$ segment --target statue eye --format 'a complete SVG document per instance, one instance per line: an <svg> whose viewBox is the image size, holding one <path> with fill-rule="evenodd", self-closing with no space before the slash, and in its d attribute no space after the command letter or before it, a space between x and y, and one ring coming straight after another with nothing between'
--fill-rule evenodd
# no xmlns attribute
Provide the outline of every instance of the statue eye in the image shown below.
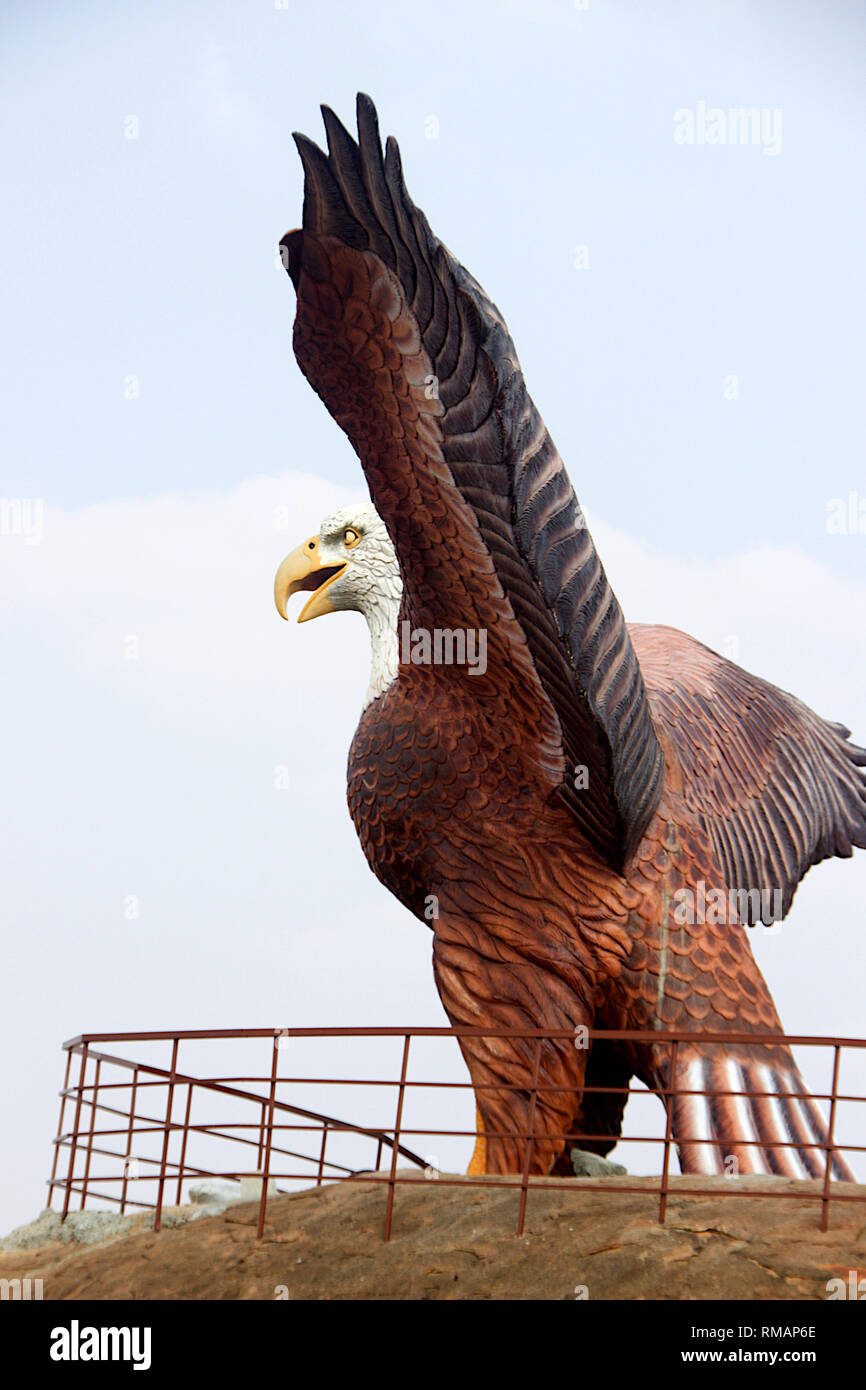
<svg viewBox="0 0 866 1390"><path fill-rule="evenodd" d="M345 548L353 548L360 543L361 535L359 531L352 527L347 527L344 533L343 542Z"/></svg>

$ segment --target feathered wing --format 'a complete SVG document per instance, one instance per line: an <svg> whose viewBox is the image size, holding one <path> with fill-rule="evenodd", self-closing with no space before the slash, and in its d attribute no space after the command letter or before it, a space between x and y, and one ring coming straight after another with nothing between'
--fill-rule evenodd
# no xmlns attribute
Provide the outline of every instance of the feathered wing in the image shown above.
<svg viewBox="0 0 866 1390"><path fill-rule="evenodd" d="M390 138L383 158L373 103L359 96L357 143L327 108L323 108L330 152L325 154L303 136L295 136L305 169L303 226L280 243L298 296L293 342L299 365L361 457L373 500L395 544L404 582L404 614L413 624L430 628L484 627L488 634L488 662L523 664L540 706L550 706L557 752L556 786L587 837L608 864L620 871L641 838L661 795L664 766L633 647L561 460L527 391L511 338L501 315L476 282L434 235L406 191L397 146ZM574 788L576 768L586 767L586 787Z"/></svg>
<svg viewBox="0 0 866 1390"><path fill-rule="evenodd" d="M747 921L773 920L773 889L781 896L781 916L788 911L798 883L811 866L831 856L849 857L855 847L866 848L866 751L849 742L849 731L839 724L827 722L793 696L752 675L686 635L669 628L631 625L630 633L641 664L654 719L675 746L683 778L682 798L705 827L730 888L756 894L748 906ZM757 895L763 889L767 895L759 907Z"/></svg>

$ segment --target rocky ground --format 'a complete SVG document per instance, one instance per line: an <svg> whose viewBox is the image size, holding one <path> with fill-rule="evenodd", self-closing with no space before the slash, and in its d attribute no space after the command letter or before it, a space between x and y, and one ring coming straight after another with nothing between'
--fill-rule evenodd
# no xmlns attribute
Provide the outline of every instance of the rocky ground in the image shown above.
<svg viewBox="0 0 866 1390"><path fill-rule="evenodd" d="M524 1236L514 1235L519 1192L489 1186L418 1179L397 1187L391 1242L382 1242L386 1187L351 1182L270 1198L264 1239L254 1239L259 1203L246 1201L223 1208L168 1208L159 1234L146 1228L147 1218L117 1218L82 1212L62 1230L52 1213L0 1243L0 1279L42 1278L45 1300L106 1299L571 1299L826 1300L828 1280L866 1274L866 1187L834 1184L833 1192L858 1194L864 1201L833 1204L829 1232L820 1232L819 1184L773 1179L704 1179L711 1195L694 1198L677 1191L696 1180L673 1177L666 1225L657 1224L656 1179L606 1178L604 1193L586 1190L586 1182L576 1178L566 1192L536 1181L530 1190ZM756 1194L761 1190L798 1195L771 1201ZM735 1180L741 1196L721 1198ZM643 1188L637 1193L615 1192L625 1184Z"/></svg>

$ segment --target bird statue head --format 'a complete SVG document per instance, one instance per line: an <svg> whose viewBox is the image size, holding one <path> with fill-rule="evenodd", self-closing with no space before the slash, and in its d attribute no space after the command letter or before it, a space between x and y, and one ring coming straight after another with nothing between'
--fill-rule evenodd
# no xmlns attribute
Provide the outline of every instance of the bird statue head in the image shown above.
<svg viewBox="0 0 866 1390"><path fill-rule="evenodd" d="M318 534L307 539L282 561L275 576L274 597L279 614L286 620L288 599L297 592L310 592L311 596L300 612L297 622L304 622L321 615L343 610L361 611L371 626L386 615L395 626L402 588L397 558L383 521L371 503L361 503L338 510L323 521Z"/></svg>

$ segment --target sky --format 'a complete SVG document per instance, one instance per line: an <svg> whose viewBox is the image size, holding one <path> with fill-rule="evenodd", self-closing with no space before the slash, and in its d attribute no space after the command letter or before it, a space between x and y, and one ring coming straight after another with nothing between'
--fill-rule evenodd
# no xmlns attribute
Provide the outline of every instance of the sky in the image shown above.
<svg viewBox="0 0 866 1390"><path fill-rule="evenodd" d="M345 808L345 760L368 678L367 632L358 614L287 628L273 610L272 577L279 560L334 508L366 494L352 448L302 378L290 348L295 296L275 252L280 235L300 220L302 178L291 131L321 138L320 101L351 125L357 89L375 98L383 132L397 135L411 195L507 316L530 389L567 465L627 618L677 625L866 737L866 687L860 626L866 607L866 477L862 396L866 218L863 9L851 3L654 4L445 0L434 7L260 0L237 3L6 3L0 13L2 256L0 374L0 623L4 749L0 831L7 1035L0 1090L6 1140L0 1183L0 1232L35 1216L44 1204L63 1065L61 1041L85 1030L445 1024L431 975L430 936L369 873ZM786 1028L804 1034L862 1036L864 856L812 870L783 926L752 940ZM751 142L733 141L739 107L764 113ZM799 1055L812 1085L825 1090L828 1058ZM464 1077L451 1044L423 1064ZM460 1168L469 1144L434 1157ZM472 1116L465 1096L451 1115Z"/></svg>

